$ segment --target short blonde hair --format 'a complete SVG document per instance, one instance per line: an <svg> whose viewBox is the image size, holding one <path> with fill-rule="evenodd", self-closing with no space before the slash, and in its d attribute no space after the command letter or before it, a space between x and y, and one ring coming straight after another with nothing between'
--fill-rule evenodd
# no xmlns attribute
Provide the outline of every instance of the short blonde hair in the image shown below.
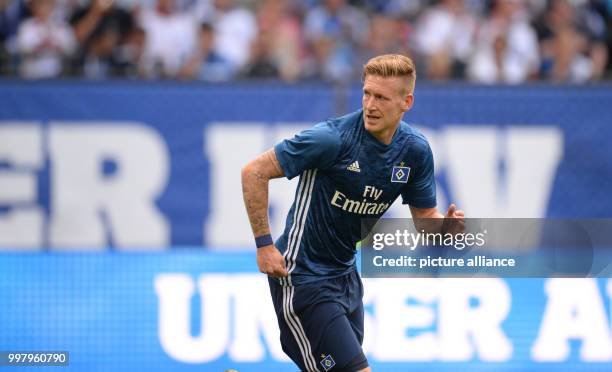
<svg viewBox="0 0 612 372"><path fill-rule="evenodd" d="M365 78L369 75L375 75L383 77L404 77L408 79L408 92L413 94L416 77L416 69L414 63L409 57L399 54L387 54L371 58L364 66L362 78L365 82Z"/></svg>

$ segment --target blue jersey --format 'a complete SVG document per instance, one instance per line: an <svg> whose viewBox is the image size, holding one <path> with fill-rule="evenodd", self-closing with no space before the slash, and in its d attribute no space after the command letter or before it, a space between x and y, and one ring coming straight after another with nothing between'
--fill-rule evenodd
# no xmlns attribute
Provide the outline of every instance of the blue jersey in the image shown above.
<svg viewBox="0 0 612 372"><path fill-rule="evenodd" d="M276 242L276 246L284 256L289 276L280 282L284 285L297 285L344 275L355 269L356 243L362 239L362 219L379 219L400 194L404 203L419 208L436 207L436 195L432 152L426 138L402 121L388 146L382 143L364 129L363 110L339 118L330 119L281 142L275 146L275 153L287 179L300 176L294 202L287 217L285 230Z"/></svg>

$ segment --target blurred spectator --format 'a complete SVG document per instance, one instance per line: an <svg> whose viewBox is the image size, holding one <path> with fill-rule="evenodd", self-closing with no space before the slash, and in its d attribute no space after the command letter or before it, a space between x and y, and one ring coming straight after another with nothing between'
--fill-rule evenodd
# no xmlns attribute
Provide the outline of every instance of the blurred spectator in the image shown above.
<svg viewBox="0 0 612 372"><path fill-rule="evenodd" d="M362 66L357 66L354 62L368 35L368 19L362 11L347 4L345 0L324 0L323 4L309 11L306 16L304 27L305 36L314 54L314 75L329 80L347 80L355 77Z"/></svg>
<svg viewBox="0 0 612 372"><path fill-rule="evenodd" d="M0 74L8 75L14 71L14 63L12 56L16 54L15 37L17 33L20 23L31 16L30 10L26 3L26 0L0 0Z"/></svg>
<svg viewBox="0 0 612 372"><path fill-rule="evenodd" d="M408 54L408 44L407 35L411 33L410 26L401 20L380 13L372 15L369 30L369 34L362 53L361 61L363 65L372 57L383 54L396 53Z"/></svg>
<svg viewBox="0 0 612 372"><path fill-rule="evenodd" d="M468 72L470 80L480 83L520 83L536 77L539 64L539 56L537 40L535 32L528 22L528 15L523 6L523 0L493 0L487 19L480 26L477 34L476 49L469 63Z"/></svg>
<svg viewBox="0 0 612 372"><path fill-rule="evenodd" d="M18 30L16 45L21 60L20 69L20 75L25 78L31 79L59 77L63 71L64 62L72 53L76 45L73 32L67 23L53 19L54 0L31 0L32 17L22 22Z"/></svg>
<svg viewBox="0 0 612 372"><path fill-rule="evenodd" d="M226 81L238 78L279 78L286 82L309 78L341 82L359 78L361 64L374 55L400 53L411 55L426 78L437 80L464 78L481 83L518 83L537 78L560 82L589 82L612 77L612 0L109 0L54 0L53 10L47 21L56 28L69 20L76 42L76 49L65 49L66 44L42 47L33 52L18 45L18 30L31 41L35 29L30 10L38 0L0 0L0 75L8 76L20 74L36 77L29 72L37 59L45 75L71 74L91 78L130 77L196 79L206 81ZM62 63L68 58L71 68Z"/></svg>
<svg viewBox="0 0 612 372"><path fill-rule="evenodd" d="M31 16L31 11L28 5L28 0L0 0L0 42L4 42L15 36L21 22Z"/></svg>
<svg viewBox="0 0 612 372"><path fill-rule="evenodd" d="M218 54L214 49L215 32L211 24L203 23L200 27L197 45L195 51L190 57L181 70L180 77L184 79L195 79L203 81L213 82L228 81L234 77L234 69L231 64Z"/></svg>
<svg viewBox="0 0 612 372"><path fill-rule="evenodd" d="M413 21L417 15L432 1L430 0L412 0L408 1L404 0L352 0L350 3L355 6L363 8L369 12L376 14L386 14L386 15Z"/></svg>
<svg viewBox="0 0 612 372"><path fill-rule="evenodd" d="M275 35L273 30L264 27L260 27L257 37L251 45L249 60L245 70L245 76L253 78L279 78L280 74L278 65L274 57L274 47Z"/></svg>
<svg viewBox="0 0 612 372"><path fill-rule="evenodd" d="M582 6L578 8L568 0L551 0L543 16L536 22L543 60L541 71L543 77L558 82L585 82L591 80L599 80L602 76L607 63L608 51L605 44L606 32L606 26L605 21L598 13L594 11L582 0Z"/></svg>
<svg viewBox="0 0 612 372"><path fill-rule="evenodd" d="M122 45L126 40L133 26L133 19L130 13L115 6L114 0L92 0L87 7L77 9L70 18L70 22L73 26L79 47L73 63L73 69L76 74L85 76L89 78L102 78L120 75L120 64L116 55Z"/></svg>
<svg viewBox="0 0 612 372"><path fill-rule="evenodd" d="M529 14L529 17L532 21L536 18L542 13L543 13L546 7L549 0L525 0L525 7Z"/></svg>
<svg viewBox="0 0 612 372"><path fill-rule="evenodd" d="M416 29L415 42L416 53L424 58L425 76L435 80L442 80L450 78L463 78L466 62L472 50L476 21L472 15L467 12L464 6L464 0L441 0L437 5L425 11L418 21Z"/></svg>
<svg viewBox="0 0 612 372"><path fill-rule="evenodd" d="M197 29L196 16L189 12L178 12L175 8L174 0L158 0L155 8L143 8L139 15L139 21L146 34L145 50L142 59L142 70L146 77L153 78L157 77L170 78L177 77L187 59L195 48Z"/></svg>
<svg viewBox="0 0 612 372"><path fill-rule="evenodd" d="M287 0L264 0L259 5L257 12L258 35L252 45L250 58L245 72L248 77L268 78L272 77L281 78L286 81L295 81L301 74L300 63L302 51L302 41L299 21L290 14Z"/></svg>
<svg viewBox="0 0 612 372"><path fill-rule="evenodd" d="M609 57L612 53L612 0L608 0L607 3L601 4L598 8L601 14L605 17L606 21L607 37L606 35L607 52L608 56L607 60L608 60L606 68L606 75L603 77L608 79L612 78L612 58Z"/></svg>
<svg viewBox="0 0 612 372"><path fill-rule="evenodd" d="M137 78L146 74L141 70L142 64L142 57L144 54L146 39L146 33L141 27L134 25L129 31L129 32L123 43L121 43L114 53L113 65L114 75L129 78Z"/></svg>
<svg viewBox="0 0 612 372"><path fill-rule="evenodd" d="M245 66L249 58L251 45L257 36L257 26L255 18L251 11L235 5L233 0L212 0L212 3L201 2L199 11L201 20L206 23L212 24L215 31L215 42L214 49L220 56L231 64L235 72L242 70Z"/></svg>
<svg viewBox="0 0 612 372"><path fill-rule="evenodd" d="M74 14L75 10L80 8L90 3L92 0L56 0L55 5L54 12L54 16L64 20L69 20L72 15Z"/></svg>

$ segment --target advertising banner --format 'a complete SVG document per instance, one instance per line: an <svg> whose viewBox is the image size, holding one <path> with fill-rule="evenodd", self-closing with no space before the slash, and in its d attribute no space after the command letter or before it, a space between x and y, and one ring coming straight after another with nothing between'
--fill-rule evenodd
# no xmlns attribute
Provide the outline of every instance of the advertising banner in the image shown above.
<svg viewBox="0 0 612 372"><path fill-rule="evenodd" d="M361 93L359 86L342 89L324 85L234 84L218 85L112 82L48 82L32 83L4 81L0 89L0 248L32 251L49 250L157 250L180 246L207 246L223 249L243 249L253 244L242 203L240 170L247 162L281 140L320 121L359 109ZM612 154L608 139L612 136L612 89L608 86L564 86L478 87L463 84L438 86L417 84L414 107L403 119L427 136L434 153L439 206L443 209L453 201L472 218L608 217L612 204L609 192L612 180ZM282 231L297 181L275 180L270 184L271 226L276 237ZM389 209L385 217L409 217L408 209L397 203Z"/></svg>
<svg viewBox="0 0 612 372"><path fill-rule="evenodd" d="M295 367L283 353L279 340L279 332L265 276L257 272L254 253L204 253L199 250L178 249L162 253L82 253L6 254L0 256L0 269L3 279L0 283L0 347L1 351L51 351L67 353L69 369L88 371L196 371L295 371ZM374 371L429 370L433 371L482 370L509 371L608 370L612 362L612 341L610 323L610 300L612 296L612 279L505 279L489 277L432 279L384 278L364 279L365 330L364 349Z"/></svg>

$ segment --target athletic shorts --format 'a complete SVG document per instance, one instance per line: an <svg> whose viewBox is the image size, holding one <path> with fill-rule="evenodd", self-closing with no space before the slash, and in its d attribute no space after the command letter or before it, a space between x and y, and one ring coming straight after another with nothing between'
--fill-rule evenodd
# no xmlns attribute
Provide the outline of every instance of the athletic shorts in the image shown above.
<svg viewBox="0 0 612 372"><path fill-rule="evenodd" d="M362 350L364 317L363 302L363 285L358 274L355 270L340 277L320 280L313 283L294 286L281 286L275 279L269 278L270 289L280 329L280 339L283 350L303 371L329 371L338 372L342 371L353 372L368 367L368 362Z"/></svg>

